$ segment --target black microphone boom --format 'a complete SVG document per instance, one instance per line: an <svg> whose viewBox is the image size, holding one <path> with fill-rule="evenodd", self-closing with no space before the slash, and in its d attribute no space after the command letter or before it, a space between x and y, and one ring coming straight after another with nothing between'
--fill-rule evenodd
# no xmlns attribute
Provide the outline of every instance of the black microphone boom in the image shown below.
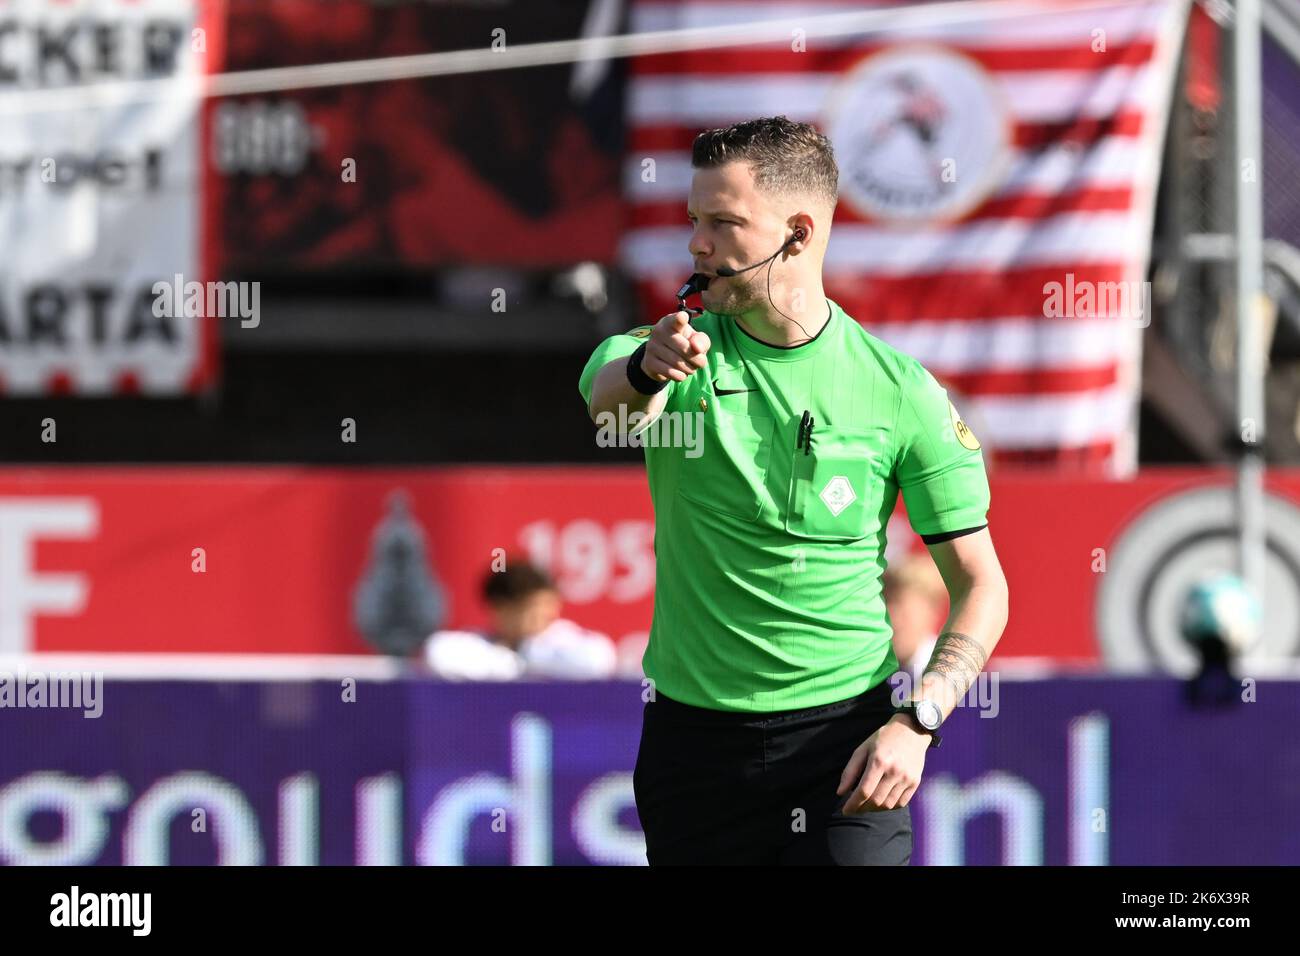
<svg viewBox="0 0 1300 956"><path fill-rule="evenodd" d="M701 273L694 273L679 289L676 296L679 301L679 310L694 315L702 314L704 309L687 307L685 299L709 288L711 277ZM791 243L804 238L804 230L798 229L775 253L763 260L748 267L738 270L723 266L718 268L717 273L719 277L727 278L753 270L769 262L782 253ZM770 300L770 271L768 280Z"/></svg>
<svg viewBox="0 0 1300 956"><path fill-rule="evenodd" d="M742 269L736 270L724 266L718 268L717 273L718 277L730 277L750 271L763 265L770 261L780 254L793 242L801 237L797 234L788 240L775 252L770 256L763 260L748 267Z"/></svg>

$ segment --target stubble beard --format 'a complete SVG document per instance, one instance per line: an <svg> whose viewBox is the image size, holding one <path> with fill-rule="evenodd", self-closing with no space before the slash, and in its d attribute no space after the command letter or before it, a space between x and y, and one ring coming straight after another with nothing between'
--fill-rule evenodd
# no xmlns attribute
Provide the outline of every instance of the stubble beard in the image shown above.
<svg viewBox="0 0 1300 956"><path fill-rule="evenodd" d="M714 289L713 284L724 280L714 278L705 294L711 294L709 300L704 301L706 308L713 313L736 316L754 307L753 291L744 282L740 276L727 279L725 288Z"/></svg>

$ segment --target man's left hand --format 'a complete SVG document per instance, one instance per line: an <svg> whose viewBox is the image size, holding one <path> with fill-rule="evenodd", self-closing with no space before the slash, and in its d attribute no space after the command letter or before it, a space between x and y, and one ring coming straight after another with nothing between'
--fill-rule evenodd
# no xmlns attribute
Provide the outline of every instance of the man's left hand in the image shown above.
<svg viewBox="0 0 1300 956"><path fill-rule="evenodd" d="M927 750L931 743L931 734L917 729L906 714L896 714L854 751L842 774L837 794L849 793L841 812L852 814L889 810L907 805L920 784Z"/></svg>

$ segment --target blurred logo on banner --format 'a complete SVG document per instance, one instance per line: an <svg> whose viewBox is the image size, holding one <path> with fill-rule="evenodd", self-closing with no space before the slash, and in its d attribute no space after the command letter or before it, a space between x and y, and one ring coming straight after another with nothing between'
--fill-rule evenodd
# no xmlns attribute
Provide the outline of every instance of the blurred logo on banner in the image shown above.
<svg viewBox="0 0 1300 956"><path fill-rule="evenodd" d="M954 218L973 208L999 186L1009 169L1011 132L1004 102L990 75L973 60L940 47L901 47L871 57L849 73L831 97L826 129L836 146L841 172L841 197L859 207L865 214L884 220L929 220Z"/></svg>

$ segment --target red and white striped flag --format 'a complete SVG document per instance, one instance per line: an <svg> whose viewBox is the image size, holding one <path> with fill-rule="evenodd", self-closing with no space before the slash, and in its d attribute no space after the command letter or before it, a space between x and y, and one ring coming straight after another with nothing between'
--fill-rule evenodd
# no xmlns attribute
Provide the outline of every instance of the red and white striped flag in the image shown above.
<svg viewBox="0 0 1300 956"><path fill-rule="evenodd" d="M631 219L620 255L636 280L645 314L652 321L671 309L671 293L692 270L685 207L691 179L690 144L699 131L771 114L812 123L832 140L840 170L840 194L824 270L824 292L875 335L922 361L959 399L964 417L1001 462L1034 462L1119 477L1135 469L1141 335L1151 313L1145 284L1161 150L1176 56L1187 14L1187 0L1012 2L935 5L926 20L917 6L832 2L796 4L743 0L638 0L631 9L633 33L711 28L722 41L740 25L772 20L790 21L785 35L755 43L643 55L631 61L625 189ZM860 12L909 19L852 33L830 31L826 16Z"/></svg>

